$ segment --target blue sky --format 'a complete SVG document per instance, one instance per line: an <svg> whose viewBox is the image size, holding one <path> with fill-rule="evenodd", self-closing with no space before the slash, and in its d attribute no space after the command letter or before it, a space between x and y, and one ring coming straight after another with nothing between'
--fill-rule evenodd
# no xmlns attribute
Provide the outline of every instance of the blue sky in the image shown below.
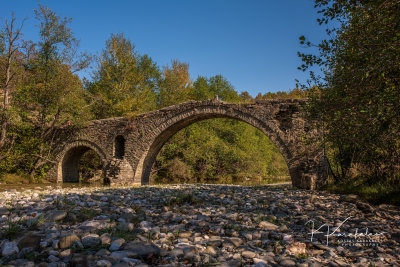
<svg viewBox="0 0 400 267"><path fill-rule="evenodd" d="M113 33L122 32L132 40L140 54L148 54L161 66L168 64L174 59L189 63L191 76L194 80L200 75L208 77L220 74L227 78L239 92L247 90L254 96L259 92L263 93L288 90L294 88L296 78L303 81L307 78L306 74L296 69L302 63L297 56L297 51L301 50L298 40L299 35L307 35L311 40L318 41L325 37L324 29L317 25L316 19L318 15L311 0L194 0L150 0L142 1L102 0L92 1L88 0L50 1L41 0L42 4L47 5L60 16L73 18L71 26L76 38L81 39L81 50L99 54L105 45L105 40ZM2 20L9 18L13 10L18 19L27 18L23 30L25 39L38 40L37 22L34 18L33 9L37 7L37 0L0 0L0 16Z"/></svg>

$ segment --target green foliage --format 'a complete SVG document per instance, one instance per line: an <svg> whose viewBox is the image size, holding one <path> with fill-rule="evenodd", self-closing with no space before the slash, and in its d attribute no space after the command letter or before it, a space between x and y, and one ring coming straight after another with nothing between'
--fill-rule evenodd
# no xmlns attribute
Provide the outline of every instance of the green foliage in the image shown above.
<svg viewBox="0 0 400 267"><path fill-rule="evenodd" d="M203 203L204 202L200 199L196 198L196 196L192 193L194 192L184 192L178 191L177 193L171 196L164 196L164 201L163 205L166 206L175 206L190 205L194 205Z"/></svg>
<svg viewBox="0 0 400 267"><path fill-rule="evenodd" d="M11 184L27 184L32 182L31 178L29 175L23 174L6 173L1 176L0 175L0 180L2 183Z"/></svg>
<svg viewBox="0 0 400 267"><path fill-rule="evenodd" d="M96 152L92 150L88 150L88 151L84 153L81 157L79 161L79 171L80 181L85 183L86 182L90 182L91 179L96 178L101 178L103 164L100 157Z"/></svg>
<svg viewBox="0 0 400 267"><path fill-rule="evenodd" d="M279 151L263 133L248 124L234 120L226 119L212 119L194 124L185 128L172 137L168 143L164 145L156 160L155 167L157 171L154 178L156 182L243 182L247 178L258 180L266 179L270 176L275 176L288 175L287 165Z"/></svg>
<svg viewBox="0 0 400 267"><path fill-rule="evenodd" d="M2 154L3 159L0 160L0 176L3 175L3 180L11 182L6 173L16 173L17 176L25 177L25 174L30 172L35 164L36 159L35 155L39 154L40 146L44 143L39 139L40 134L39 130L34 128L30 124L21 123L11 128L8 133L12 142L7 144ZM38 176L34 178L39 181L42 177ZM15 179L16 183L19 179ZM47 166L41 166L44 168ZM43 149L45 149L43 144ZM31 181L33 180L31 176Z"/></svg>
<svg viewBox="0 0 400 267"><path fill-rule="evenodd" d="M78 44L69 27L71 20L66 18L62 19L47 7L40 5L35 12L35 16L39 23L40 41L34 46L30 44L26 51L21 50L17 52L23 60L18 61L22 74L18 83L13 84L12 94L9 112L10 121L7 132L8 142L2 149L6 152L0 155L0 173L29 173L39 179L44 176L50 162L50 148L56 135L56 127L67 124L78 126L83 124L91 118L87 108L84 91L79 77L73 73L80 70L88 65L90 58L86 55L77 56L76 51Z"/></svg>
<svg viewBox="0 0 400 267"><path fill-rule="evenodd" d="M375 177L368 177L358 176L351 179L345 180L340 182L332 181L327 185L325 189L336 193L347 194L355 194L359 195L362 199L371 203L378 204L386 203L387 204L400 205L400 185L393 185L388 182L380 181L373 178Z"/></svg>
<svg viewBox="0 0 400 267"><path fill-rule="evenodd" d="M8 222L8 227L2 230L1 235L2 233L2 236L10 240L11 240L21 235L22 228L20 224L21 224L21 221L18 221L14 222L10 220Z"/></svg>
<svg viewBox="0 0 400 267"><path fill-rule="evenodd" d="M99 216L101 213L101 211L95 209L83 207L76 213L77 220L80 222L87 221L85 220L90 220L97 216Z"/></svg>
<svg viewBox="0 0 400 267"><path fill-rule="evenodd" d="M308 259L309 256L307 254L301 253L302 254L298 254L297 257L299 259Z"/></svg>
<svg viewBox="0 0 400 267"><path fill-rule="evenodd" d="M311 89L307 90L303 90L299 88L296 88L287 92L285 91L278 91L274 93L270 92L267 93L261 96L261 94L260 94L255 98L258 99L307 99L308 97L308 95Z"/></svg>
<svg viewBox="0 0 400 267"><path fill-rule="evenodd" d="M315 120L324 131L324 144L331 163L332 174L337 181L346 180L353 176L361 175L394 185L400 181L400 111L399 107L400 95L399 85L400 67L400 12L400 2L393 0L363 1L315 0L316 6L323 17L319 20L319 24L325 24L333 20L337 21L338 27L328 29L331 39L325 40L318 44L319 55L299 53L304 63L299 69L306 70L313 66L319 66L324 73L324 77L318 77L311 72L311 77L318 87L310 96L310 104L308 108L310 119ZM306 46L312 46L311 42L302 36L299 42Z"/></svg>
<svg viewBox="0 0 400 267"><path fill-rule="evenodd" d="M87 82L86 86L89 92L93 93L94 99L93 112L97 118L103 118L119 116L127 116L155 109L156 105L156 86L160 76L160 70L148 55L141 56L135 50L135 46L122 34L112 34L106 42L106 46L101 55L97 60L97 66L93 76L93 81Z"/></svg>
<svg viewBox="0 0 400 267"><path fill-rule="evenodd" d="M255 100L259 100L278 99L307 99L309 94L313 89L306 89L304 90L299 88L295 88L295 89L289 91L285 91L269 92L264 94L258 93L258 95L254 98L246 91L241 92L239 96L241 100L241 102L251 102Z"/></svg>
<svg viewBox="0 0 400 267"><path fill-rule="evenodd" d="M172 60L172 66L164 66L163 70L162 77L159 82L158 107L164 107L179 103L189 99L190 94L192 90L192 81L189 74L189 65L185 63L182 63L177 60Z"/></svg>
<svg viewBox="0 0 400 267"><path fill-rule="evenodd" d="M28 230L32 231L34 230L38 230L38 228L46 222L45 216L42 213L41 215L37 217L28 225L26 225Z"/></svg>
<svg viewBox="0 0 400 267"><path fill-rule="evenodd" d="M237 93L234 88L227 79L220 75L217 75L212 77L207 78L200 76L197 79L194 83L191 91L190 96L193 100L201 101L203 100L212 99L216 96L219 96L223 101L232 102L237 102L242 100Z"/></svg>

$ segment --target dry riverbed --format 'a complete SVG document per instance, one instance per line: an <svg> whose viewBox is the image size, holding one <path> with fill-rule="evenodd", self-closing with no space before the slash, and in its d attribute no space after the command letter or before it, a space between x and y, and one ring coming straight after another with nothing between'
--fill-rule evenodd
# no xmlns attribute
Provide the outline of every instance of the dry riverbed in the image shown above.
<svg viewBox="0 0 400 267"><path fill-rule="evenodd" d="M232 185L171 185L165 186L102 188L85 187L81 188L63 188L51 187L0 191L0 265L13 266L304 266L400 266L400 208L387 205L372 206L361 201L355 196L343 196L322 192L293 189L286 185L249 187Z"/></svg>

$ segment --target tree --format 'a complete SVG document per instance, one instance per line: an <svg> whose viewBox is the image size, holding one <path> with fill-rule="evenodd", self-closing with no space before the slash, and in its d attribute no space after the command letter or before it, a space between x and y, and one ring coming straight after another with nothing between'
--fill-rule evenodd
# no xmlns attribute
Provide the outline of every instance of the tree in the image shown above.
<svg viewBox="0 0 400 267"><path fill-rule="evenodd" d="M3 104L1 107L1 112L0 117L1 122L0 141L0 149L2 149L6 142L7 134L7 130L9 122L9 113L10 97L11 91L14 85L13 83L16 79L17 70L17 66L19 50L22 45L21 32L23 25L23 21L18 28L15 24L16 20L13 12L11 19L5 21L5 26L0 37L0 69L2 73L1 78L2 76L3 100Z"/></svg>
<svg viewBox="0 0 400 267"><path fill-rule="evenodd" d="M162 74L163 76L159 83L159 87L158 102L159 107L164 107L180 103L189 99L192 93L193 80L190 78L189 69L189 64L180 62L177 60L173 60L171 66L164 66Z"/></svg>
<svg viewBox="0 0 400 267"><path fill-rule="evenodd" d="M240 97L233 87L227 79L220 75L217 75L212 77L207 78L200 76L196 80L193 85L192 92L188 97L187 100L191 97L195 100L202 100L213 99L216 95L223 99L221 100L228 101L239 101L246 100L242 97L248 97L247 101L251 99L251 96L247 92L243 92Z"/></svg>
<svg viewBox="0 0 400 267"><path fill-rule="evenodd" d="M98 59L98 63L93 76L93 81L87 83L87 89L95 96L95 101L93 110L97 118L101 118L131 115L155 109L156 101L156 93L157 83L160 77L160 72L157 66L149 56L145 55L141 56L135 50L135 46L122 34L112 34L106 42L106 47L103 51Z"/></svg>
<svg viewBox="0 0 400 267"><path fill-rule="evenodd" d="M210 91L209 88L209 82L207 78L202 76L199 76L196 80L193 85L193 88L191 96L192 99L199 101L210 99L213 99L214 97Z"/></svg>
<svg viewBox="0 0 400 267"><path fill-rule="evenodd" d="M390 181L395 185L400 179L400 79L400 11L400 2L396 0L365 0L361 1L323 0L316 0L315 4L322 16L318 24L327 24L332 21L336 21L339 26L326 30L331 38L316 45L319 54L298 53L304 63L299 69L308 70L312 66L320 66L324 77L318 77L311 71L311 77L318 87L318 91L314 91L310 96L309 114L311 119L317 119L324 130L324 145L329 148L333 174L339 180L346 179L349 175L349 170L355 166L360 166L357 172L372 179L383 181ZM302 35L299 42L307 47L315 46Z"/></svg>
<svg viewBox="0 0 400 267"><path fill-rule="evenodd" d="M224 101L232 101L230 102L240 101L240 98L232 85L226 78L221 75L212 76L209 80L210 91L213 96L219 95Z"/></svg>
<svg viewBox="0 0 400 267"><path fill-rule="evenodd" d="M242 91L244 92L241 92L239 96L240 96L240 97L244 102L248 102L254 99L252 97L247 91Z"/></svg>
<svg viewBox="0 0 400 267"><path fill-rule="evenodd" d="M21 130L30 134L31 140L34 145L28 151L24 150L21 155L29 169L31 176L35 175L37 170L45 168L50 161L50 148L55 136L57 126L68 124L78 126L88 119L87 115L90 114L87 110L84 98L84 91L79 77L73 73L88 66L90 59L86 54L77 55L77 50L79 43L75 38L69 26L71 19L66 18L62 19L47 7L40 5L35 12L35 17L39 21L40 41L26 65L26 77L16 92L13 101L19 116L19 124L15 130L19 135L18 143L23 141Z"/></svg>

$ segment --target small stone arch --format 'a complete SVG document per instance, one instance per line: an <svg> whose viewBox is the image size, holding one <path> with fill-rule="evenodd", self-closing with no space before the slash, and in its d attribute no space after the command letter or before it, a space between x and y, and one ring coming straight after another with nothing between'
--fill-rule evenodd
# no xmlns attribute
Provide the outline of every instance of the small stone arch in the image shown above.
<svg viewBox="0 0 400 267"><path fill-rule="evenodd" d="M79 182L79 176L78 169L79 161L81 157L86 151L91 150L95 151L100 157L104 169L106 162L106 155L95 143L85 140L81 140L70 143L66 146L57 158L58 163L57 174L57 182Z"/></svg>
<svg viewBox="0 0 400 267"><path fill-rule="evenodd" d="M169 119L157 128L155 137L151 142L149 146L143 154L138 163L135 174L135 183L145 184L149 184L149 178L152 166L159 152L166 142L176 133L180 130L192 124L203 120L215 118L227 118L242 121L262 131L277 147L285 160L290 172L290 163L292 159L292 153L283 140L284 133L279 129L273 123L269 124L251 115L232 108L228 108L223 106L206 106L183 112Z"/></svg>

